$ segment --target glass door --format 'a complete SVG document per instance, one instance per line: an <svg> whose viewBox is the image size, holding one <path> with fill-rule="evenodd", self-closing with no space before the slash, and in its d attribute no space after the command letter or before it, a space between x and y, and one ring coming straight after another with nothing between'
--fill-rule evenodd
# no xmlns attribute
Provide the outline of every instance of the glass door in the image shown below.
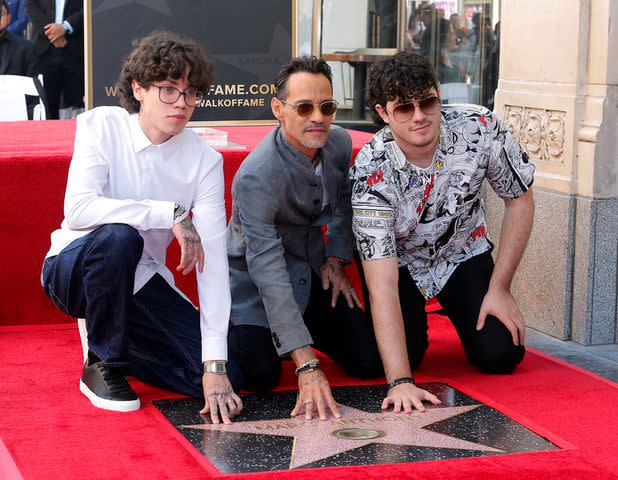
<svg viewBox="0 0 618 480"><path fill-rule="evenodd" d="M371 123L371 118L364 105L365 88L367 71L371 64L400 50L409 50L427 56L434 65L444 103L470 103L481 104L492 109L498 77L500 35L499 30L499 0L298 0L304 7L303 23L311 17L312 27L305 26L304 32L311 32L311 41L299 41L300 45L311 43L311 53L328 61L333 71L334 96L340 104L336 119L338 123ZM313 5L309 14L309 2Z"/></svg>

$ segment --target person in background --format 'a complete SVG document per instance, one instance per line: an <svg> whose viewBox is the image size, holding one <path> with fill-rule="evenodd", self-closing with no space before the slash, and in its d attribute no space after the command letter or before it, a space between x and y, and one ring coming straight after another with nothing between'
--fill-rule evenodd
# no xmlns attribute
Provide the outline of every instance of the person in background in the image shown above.
<svg viewBox="0 0 618 480"><path fill-rule="evenodd" d="M83 0L26 0L25 9L32 24L34 45L33 49L34 73L43 74L43 82L48 104L47 119L60 119L60 107L67 108L76 113L83 109L84 85L84 48L83 25Z"/></svg>
<svg viewBox="0 0 618 480"><path fill-rule="evenodd" d="M28 18L25 11L25 0L7 0L10 17L11 15L11 20L9 24L8 30L12 35L23 38L28 22Z"/></svg>
<svg viewBox="0 0 618 480"><path fill-rule="evenodd" d="M9 29L10 23L12 18L7 0L0 0L0 75L16 75L25 76L29 75L31 68L31 62L32 44L28 41L13 34Z"/></svg>

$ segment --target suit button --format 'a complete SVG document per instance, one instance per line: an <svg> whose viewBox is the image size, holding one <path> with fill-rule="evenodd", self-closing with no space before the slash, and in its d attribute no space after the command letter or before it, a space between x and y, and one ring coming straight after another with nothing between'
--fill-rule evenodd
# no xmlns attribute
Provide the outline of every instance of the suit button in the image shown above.
<svg viewBox="0 0 618 480"><path fill-rule="evenodd" d="M312 181L311 186L314 187L318 186L318 183L314 182L313 183Z"/></svg>
<svg viewBox="0 0 618 480"><path fill-rule="evenodd" d="M305 278L301 278L299 281L300 286L301 285L305 285L307 282Z"/></svg>
<svg viewBox="0 0 618 480"><path fill-rule="evenodd" d="M320 203L320 199L314 199L313 202L314 205L318 205Z"/></svg>
<svg viewBox="0 0 618 480"><path fill-rule="evenodd" d="M281 348L281 346L280 342L276 342L276 346L277 348Z"/></svg>

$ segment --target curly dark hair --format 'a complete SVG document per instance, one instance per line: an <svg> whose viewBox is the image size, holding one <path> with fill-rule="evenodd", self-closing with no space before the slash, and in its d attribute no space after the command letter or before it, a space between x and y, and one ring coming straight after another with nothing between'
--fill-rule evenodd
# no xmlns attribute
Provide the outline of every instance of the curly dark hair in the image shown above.
<svg viewBox="0 0 618 480"><path fill-rule="evenodd" d="M140 111L140 102L133 96L132 81L136 80L142 87L148 88L150 83L164 80L168 78L180 79L188 66L190 69L188 80L192 87L205 93L209 91L213 82L213 66L198 43L190 38L184 37L168 31L158 30L140 39L134 40L132 50L124 59L117 85L121 106L133 114Z"/></svg>
<svg viewBox="0 0 618 480"><path fill-rule="evenodd" d="M375 109L376 104L385 107L387 101L397 100L406 101L421 97L434 87L438 91L438 83L432 65L426 57L415 53L402 51L386 59L372 65L368 74L368 83L366 101L366 105L371 111L374 122L379 125L386 124Z"/></svg>
<svg viewBox="0 0 618 480"><path fill-rule="evenodd" d="M323 74L328 80L332 89L332 75L330 66L325 61L314 56L293 57L289 62L282 66L275 81L275 97L281 100L285 100L288 94L287 87L289 77L294 73L301 72L306 72L316 74Z"/></svg>

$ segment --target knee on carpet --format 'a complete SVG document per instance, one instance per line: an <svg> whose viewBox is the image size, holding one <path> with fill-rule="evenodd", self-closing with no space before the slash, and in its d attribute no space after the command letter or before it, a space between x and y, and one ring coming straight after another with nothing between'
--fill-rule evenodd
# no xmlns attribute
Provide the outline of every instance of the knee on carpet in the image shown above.
<svg viewBox="0 0 618 480"><path fill-rule="evenodd" d="M510 374L522 360L525 353L525 347L510 344L501 346L493 345L491 348L487 347L473 354L468 355L470 362L486 373L495 374Z"/></svg>

